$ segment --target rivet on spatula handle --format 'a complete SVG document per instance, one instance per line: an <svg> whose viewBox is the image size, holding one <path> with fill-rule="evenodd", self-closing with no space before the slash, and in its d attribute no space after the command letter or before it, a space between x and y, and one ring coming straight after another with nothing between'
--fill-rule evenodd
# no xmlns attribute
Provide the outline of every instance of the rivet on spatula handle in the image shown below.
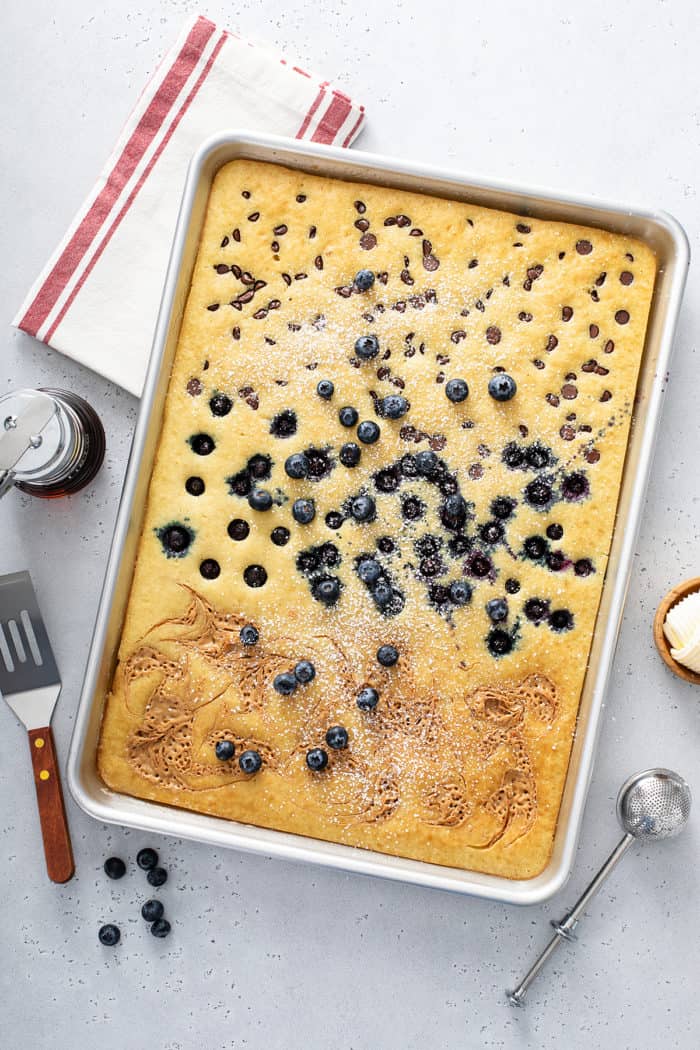
<svg viewBox="0 0 700 1050"><path fill-rule="evenodd" d="M71 878L75 870L73 856L52 732L50 727L28 730L39 813L48 875L53 882L64 883Z"/></svg>

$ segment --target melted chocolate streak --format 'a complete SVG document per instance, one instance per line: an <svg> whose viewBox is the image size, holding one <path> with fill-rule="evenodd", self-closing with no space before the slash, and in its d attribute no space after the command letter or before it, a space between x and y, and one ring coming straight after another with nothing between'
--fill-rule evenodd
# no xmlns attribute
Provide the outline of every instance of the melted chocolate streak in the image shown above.
<svg viewBox="0 0 700 1050"><path fill-rule="evenodd" d="M326 695L310 699L301 714L296 742L287 753L267 741L236 730L236 716L254 711L264 715L273 694L271 679L298 658L298 642L281 636L251 652L239 642L238 633L245 620L241 615L220 612L194 590L182 584L191 599L183 616L158 621L143 637L121 667L126 708L138 724L127 741L127 760L139 776L166 789L196 792L226 789L247 778L235 761L202 760L201 753L213 755L217 741L232 740L237 755L250 747L260 752L265 770L283 778L300 773L310 777L303 804L312 809L322 807L324 814L345 827L387 821L401 808L405 787L413 784L413 771L394 761L399 740L409 738L415 751L422 752L430 766L436 753L448 758L454 767L431 779L420 795L422 822L447 828L465 827L473 816L492 817L493 829L487 840L471 843L471 849L488 850L500 842L510 846L533 827L537 813L536 785L525 734L526 722L551 727L557 716L558 701L556 685L537 673L520 682L496 688L478 688L458 697L439 697L436 689L420 694L408 658L403 660L401 677L383 673L381 708L367 715L368 744L366 756L350 749L333 755L331 766L318 778L307 773L303 754L322 739L333 713ZM479 735L474 758L484 767L493 760L506 767L497 789L482 799L473 796L459 768L464 766L464 744L451 739L450 724L441 717L442 706L453 713L459 706ZM350 698L364 683L357 681L349 655L332 636L320 635L305 657L333 656L335 674ZM202 700L201 682L195 682L194 657L204 660L224 683L213 696ZM199 747L194 746L196 717L212 707L215 724ZM143 678L150 682L146 703L134 708L133 686ZM160 648L164 643L176 651L174 659Z"/></svg>

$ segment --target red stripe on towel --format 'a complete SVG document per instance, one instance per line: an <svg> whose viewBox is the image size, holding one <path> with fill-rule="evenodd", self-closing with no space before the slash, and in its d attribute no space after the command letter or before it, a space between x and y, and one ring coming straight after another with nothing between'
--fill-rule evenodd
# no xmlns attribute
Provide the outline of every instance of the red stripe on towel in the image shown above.
<svg viewBox="0 0 700 1050"><path fill-rule="evenodd" d="M334 94L310 141L319 143L332 144L341 127L345 122L352 108L350 100L345 96Z"/></svg>
<svg viewBox="0 0 700 1050"><path fill-rule="evenodd" d="M307 113L295 137L299 139L303 138L309 126L312 119L326 95L326 87L329 81L325 81L321 85L318 93Z"/></svg>

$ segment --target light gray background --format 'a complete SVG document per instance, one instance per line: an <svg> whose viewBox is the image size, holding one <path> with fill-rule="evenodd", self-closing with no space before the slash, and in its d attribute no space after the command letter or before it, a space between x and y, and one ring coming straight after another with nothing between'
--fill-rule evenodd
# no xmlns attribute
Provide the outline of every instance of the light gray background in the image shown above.
<svg viewBox="0 0 700 1050"><path fill-rule="evenodd" d="M175 929L166 943L151 938L136 911L147 887L132 858L147 836L98 825L68 801L78 875L63 888L45 878L26 744L11 712L0 706L0 1041L3 1047L183 1050L228 1047L279 1050L328 1046L345 1050L413 1050L417 1048L694 1048L700 1043L698 817L681 839L633 854L591 907L575 951L566 949L534 990L527 1010L515 1013L502 995L547 937L546 920L563 912L617 838L613 804L619 783L637 768L664 763L686 774L698 794L699 691L668 674L654 651L650 625L658 600L673 583L700 572L697 326L700 301L695 270L691 270L653 474L578 857L569 886L547 906L523 910L165 839L155 842L171 877L162 894ZM700 229L696 186L700 164L699 19L692 1L616 0L459 3L448 0L266 0L247 4L178 0L109 0L21 0L3 11L0 111L2 134L2 319L5 325L91 185L138 91L189 12L196 10L281 46L365 101L370 116L359 147L494 175L669 209L685 224L695 253ZM6 326L0 333L0 391L22 385L60 385L88 396L105 421L109 444L105 468L88 494L48 505L12 493L0 504L0 572L31 567L65 685L54 723L59 751L65 758L136 411L133 398ZM100 865L112 852L131 858L129 878L109 884ZM96 928L109 919L120 923L124 937L117 951L99 947Z"/></svg>

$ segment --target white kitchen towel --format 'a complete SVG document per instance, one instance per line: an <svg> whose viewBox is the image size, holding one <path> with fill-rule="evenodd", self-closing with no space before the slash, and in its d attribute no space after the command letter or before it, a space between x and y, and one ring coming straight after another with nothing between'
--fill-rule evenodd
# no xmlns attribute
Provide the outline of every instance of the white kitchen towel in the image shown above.
<svg viewBox="0 0 700 1050"><path fill-rule="evenodd" d="M58 247L38 277L12 324L136 394L141 394L188 161L205 138L224 128L247 127L327 144L350 146L363 124L364 108L330 85L265 45L245 40L200 16L189 21L141 94L100 177Z"/></svg>

